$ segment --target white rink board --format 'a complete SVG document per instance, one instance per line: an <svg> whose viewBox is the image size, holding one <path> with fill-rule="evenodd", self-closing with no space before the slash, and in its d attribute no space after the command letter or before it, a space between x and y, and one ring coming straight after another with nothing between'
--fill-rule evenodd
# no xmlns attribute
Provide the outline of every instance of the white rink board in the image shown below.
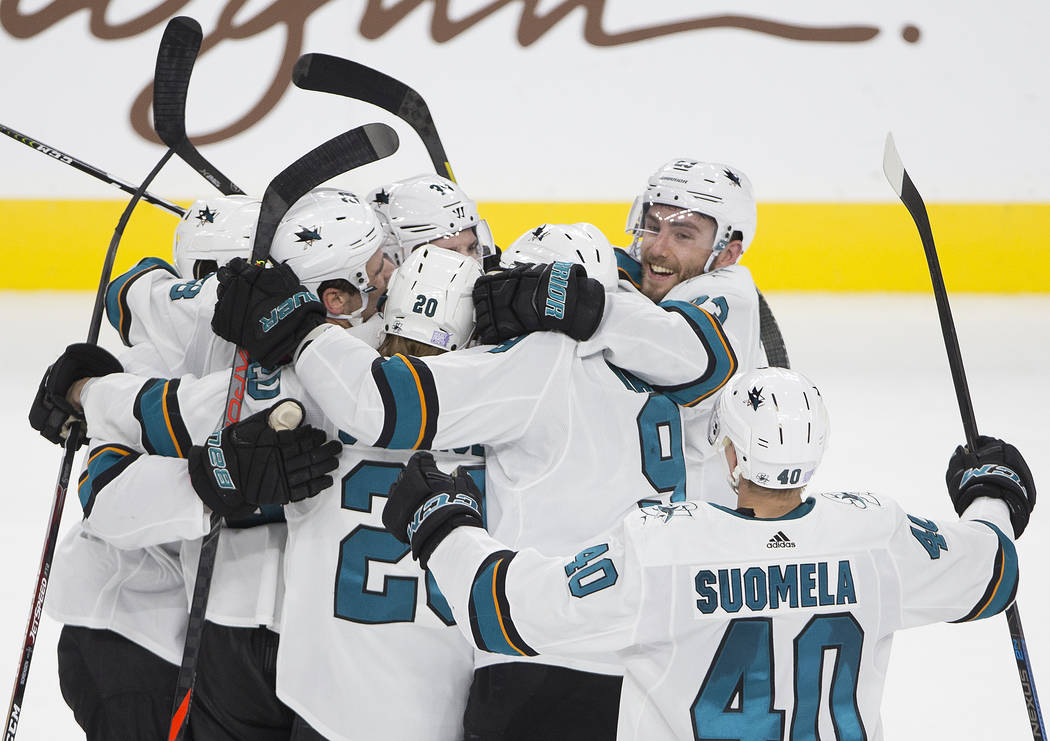
<svg viewBox="0 0 1050 741"><path fill-rule="evenodd" d="M941 519L953 516L943 483L944 465L962 435L932 296L842 296L769 294L769 299L784 332L794 367L810 375L823 390L831 415L831 446L812 489L866 489L897 498L909 511ZM5 493L8 513L0 527L0 559L7 577L0 584L0 692L4 698L14 676L60 456L59 451L30 431L24 417L44 367L66 344L83 339L93 297L89 294L0 293L0 310L5 316L28 319L19 324L9 319L0 326L0 341L10 360L0 365L0 439L8 482ZM962 626L938 625L898 634L891 661L883 704L887 740L919 738L1009 740L1030 738L1004 617L998 617ZM1044 390L1050 359L1050 298L957 297L952 302L980 430L1007 438L1025 453L1038 483L1045 487L1050 479L1049 397ZM1037 683L1050 698L1050 602L1037 566L1048 563L1050 518L1043 503L1018 547L1022 573L1019 603L1028 638ZM75 724L58 691L55 654L59 625L44 618L18 736L21 741L77 738ZM66 526L79 516L79 504L74 495L67 500ZM104 344L115 350L112 331L103 329Z"/></svg>
<svg viewBox="0 0 1050 741"><path fill-rule="evenodd" d="M885 132L894 130L902 154L930 202L1044 202L1050 199L1050 89L1045 83L1045 30L1050 24L1050 4L1030 0L845 3L823 0L789 4L768 0L729 3L539 0L534 11L541 18L563 7L576 7L541 35L542 21L522 19L527 2L449 0L449 20L432 22L436 2L424 1L394 25L381 23L379 7L404 7L412 2L329 2L307 14L296 9L315 3L189 1L178 11L201 21L207 42L225 9L243 4L232 21L242 27L267 10L287 20L239 39L224 38L200 57L189 92L188 129L194 139L234 125L256 107L275 78L282 55L321 51L354 59L409 83L428 101L459 181L480 201L630 201L659 162L685 156L733 163L751 176L759 201L893 201L879 169ZM116 38L102 39L89 32L89 13L82 10L46 26L24 18L55 2L4 2L11 15L0 31L0 99L5 101L2 123L136 183L161 155L160 145L145 142L128 123L132 100L150 82L164 18L142 25L136 19L161 4L121 0L97 3ZM209 160L248 192L259 194L275 172L315 145L357 123L394 118L375 108L289 87L263 118L242 133L202 148ZM10 141L0 148L0 198L111 198L110 188ZM352 178L343 185L365 191L379 182L430 169L422 147L410 129L399 124L403 151L358 182ZM172 165L160 175L153 190L171 199L198 197L208 188L189 167ZM867 28L868 40L842 40L842 27ZM753 28L727 27L717 19L727 13L744 18ZM469 27L470 17L496 5L504 6ZM691 22L693 28L669 34L668 25ZM625 42L647 28L651 38ZM908 27L918 29L918 41L907 41ZM302 30L302 45L285 42ZM440 32L451 24L463 29L459 34Z"/></svg>

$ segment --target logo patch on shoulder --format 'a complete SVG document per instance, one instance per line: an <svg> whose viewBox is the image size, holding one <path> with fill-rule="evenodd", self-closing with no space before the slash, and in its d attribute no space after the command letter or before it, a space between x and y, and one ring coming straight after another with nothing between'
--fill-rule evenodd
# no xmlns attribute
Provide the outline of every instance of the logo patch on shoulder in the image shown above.
<svg viewBox="0 0 1050 741"><path fill-rule="evenodd" d="M643 503L639 503L639 507L643 515L643 521L647 522L652 519L657 519L665 523L670 521L673 517L693 517L693 512L697 509L697 504L693 502L679 502L681 503L664 504L660 503L654 504L650 504L643 506Z"/></svg>
<svg viewBox="0 0 1050 741"><path fill-rule="evenodd" d="M880 507L882 506L878 499L870 493L864 492L827 492L822 494L823 497L842 503L848 504L859 509L867 509L869 506L874 507Z"/></svg>

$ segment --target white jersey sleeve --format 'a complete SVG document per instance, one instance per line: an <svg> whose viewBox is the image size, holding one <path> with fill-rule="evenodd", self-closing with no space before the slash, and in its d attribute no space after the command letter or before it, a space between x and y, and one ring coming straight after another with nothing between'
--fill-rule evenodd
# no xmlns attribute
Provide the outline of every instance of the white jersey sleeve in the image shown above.
<svg viewBox="0 0 1050 741"><path fill-rule="evenodd" d="M624 648L632 644L639 619L641 592L632 575L638 570L625 549L623 529L618 529L581 550L575 557L544 555L532 548L512 551L480 528L460 527L444 539L431 556L428 566L449 602L461 633L479 649L516 657L534 656L547 653L608 652Z"/></svg>
<svg viewBox="0 0 1050 741"><path fill-rule="evenodd" d="M1013 602L1018 584L1018 565L1007 508L1003 502L982 497L972 504L961 519L938 523L926 518L898 511L897 523L888 548L898 575L900 586L900 629L938 622L965 622L989 617L1002 611Z"/></svg>
<svg viewBox="0 0 1050 741"><path fill-rule="evenodd" d="M213 334L210 324L216 299L217 279L212 275L196 280L181 279L170 265L157 258L146 258L110 283L106 293L106 312L109 320L126 346L134 346L148 341L163 362L158 366L168 369L168 375L179 376L188 373L199 375L231 365L235 346Z"/></svg>
<svg viewBox="0 0 1050 741"><path fill-rule="evenodd" d="M577 345L577 353L583 358L601 351L610 363L642 380L683 406L692 406L712 396L722 385L716 381L728 379L738 367L737 357L731 340L719 322L711 315L709 306L701 308L686 301L666 301L657 305L635 290L629 289L606 293L606 305L601 323L593 336Z"/></svg>
<svg viewBox="0 0 1050 741"><path fill-rule="evenodd" d="M672 288L665 297L664 304L685 304L697 307L713 316L733 339L739 366L745 371L765 364L765 355L760 342L760 316L757 290L749 270L741 265L735 264L687 279Z"/></svg>
<svg viewBox="0 0 1050 741"><path fill-rule="evenodd" d="M307 392L322 405L328 418L351 436L375 447L398 449L454 449L479 443L492 444L517 439L534 418L539 400L559 377L557 369L569 367L575 343L560 334L537 333L493 347L471 348L424 359L401 355L385 358L356 338L334 328L323 332L301 352L294 367Z"/></svg>

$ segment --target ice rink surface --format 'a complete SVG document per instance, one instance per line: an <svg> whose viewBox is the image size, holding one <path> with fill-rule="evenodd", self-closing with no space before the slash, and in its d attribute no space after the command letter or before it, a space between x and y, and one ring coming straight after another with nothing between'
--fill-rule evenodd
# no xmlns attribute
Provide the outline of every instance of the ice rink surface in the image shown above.
<svg viewBox="0 0 1050 741"><path fill-rule="evenodd" d="M823 391L831 416L832 442L810 490L866 490L897 499L908 511L940 521L954 516L944 485L944 469L950 453L963 437L932 295L769 294L769 301L780 323L794 368L808 374ZM0 584L0 691L6 694L12 686L61 454L29 429L25 415L43 369L69 342L84 341L93 299L92 294L0 293L0 309L8 318L0 331L0 441L7 484L4 493L6 515L0 528L0 559L5 577ZM886 739L984 739L996 741L1031 738L1004 616L965 625L937 625L897 634L886 684L883 712ZM1047 497L1050 484L1050 297L956 296L953 307L979 430L1008 439L1022 450ZM1050 504L1042 504L1018 546L1022 575L1018 601L1029 644L1036 679L1050 703L1050 594L1040 569L1049 564ZM25 741L82 737L58 690L55 651L60 625L44 618L17 737ZM64 524L68 527L81 513L75 494L67 500ZM105 325L102 344L117 351L116 335Z"/></svg>

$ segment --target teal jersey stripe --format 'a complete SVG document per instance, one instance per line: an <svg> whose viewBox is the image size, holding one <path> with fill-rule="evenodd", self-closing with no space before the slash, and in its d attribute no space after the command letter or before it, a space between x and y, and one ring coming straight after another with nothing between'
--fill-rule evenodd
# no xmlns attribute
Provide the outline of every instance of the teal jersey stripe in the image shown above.
<svg viewBox="0 0 1050 741"><path fill-rule="evenodd" d="M396 356L381 362L379 368L392 396L390 403L385 405L388 426L393 415L393 424L389 439L384 441L382 447L394 449L412 449L419 439L423 422L423 397L412 370L402 358Z"/></svg>
<svg viewBox="0 0 1050 741"><path fill-rule="evenodd" d="M975 620L984 619L1004 611L1014 600L1019 579L1018 561L1014 542L992 523L985 521L977 520L989 528L997 535L999 542L999 547L989 586L991 592L980 605L980 612L971 619Z"/></svg>
<svg viewBox="0 0 1050 741"><path fill-rule="evenodd" d="M169 457L186 457L188 450L181 451L181 455L165 415L165 399L168 389L168 383L163 379L152 379L141 388L135 403L135 415L139 420L143 438L143 445L149 453Z"/></svg>
<svg viewBox="0 0 1050 741"><path fill-rule="evenodd" d="M132 318L126 300L126 294L132 283L146 273L156 269L166 270L177 277L177 273L173 267L162 259L154 257L149 257L142 260L129 270L111 281L106 289L106 309L107 319L118 333L126 346L130 346L129 333Z"/></svg>
<svg viewBox="0 0 1050 741"><path fill-rule="evenodd" d="M664 309L682 314L703 342L708 354L708 366L704 374L695 380L684 384L667 387L654 387L679 404L683 406L693 406L708 398L722 388L738 368L738 360L720 324L710 314L687 302L675 301L666 301L659 304Z"/></svg>
<svg viewBox="0 0 1050 741"><path fill-rule="evenodd" d="M103 446L98 453L92 451L89 457L90 462L78 481L78 497L83 508L85 517L89 516L98 492L130 464L139 457L138 453L119 446Z"/></svg>
<svg viewBox="0 0 1050 741"><path fill-rule="evenodd" d="M640 288L642 277L642 268L641 263L629 256L625 249L615 247L614 251L617 263L619 279L627 280L637 288Z"/></svg>
<svg viewBox="0 0 1050 741"><path fill-rule="evenodd" d="M469 611L473 635L477 645L485 651L513 656L528 655L510 643L506 631L509 614L505 615L501 624L500 597L497 593L501 581L496 578L497 569L501 567L506 568L506 558L511 552L500 552L501 558L490 558L479 570L472 585Z"/></svg>

